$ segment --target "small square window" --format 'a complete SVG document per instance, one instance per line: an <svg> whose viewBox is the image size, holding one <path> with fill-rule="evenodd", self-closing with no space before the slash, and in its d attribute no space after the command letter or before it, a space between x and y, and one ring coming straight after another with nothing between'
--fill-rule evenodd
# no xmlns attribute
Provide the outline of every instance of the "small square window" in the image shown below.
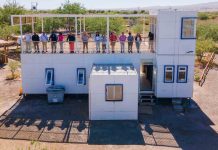
<svg viewBox="0 0 218 150"><path fill-rule="evenodd" d="M168 65L164 67L164 83L173 83L174 81L174 66L170 65Z"/></svg>
<svg viewBox="0 0 218 150"><path fill-rule="evenodd" d="M44 84L49 85L54 85L54 68L46 68L45 72L45 76L46 80L45 78L46 83Z"/></svg>
<svg viewBox="0 0 218 150"><path fill-rule="evenodd" d="M188 70L188 66L178 66L178 70L177 81L179 83L187 83L187 76Z"/></svg>
<svg viewBox="0 0 218 150"><path fill-rule="evenodd" d="M77 84L80 85L85 85L86 83L86 72L85 68L78 68L77 71Z"/></svg>
<svg viewBox="0 0 218 150"><path fill-rule="evenodd" d="M186 18L182 18L182 22L181 35L181 39L196 39L196 18L191 18L193 17L189 18L188 17Z"/></svg>
<svg viewBox="0 0 218 150"><path fill-rule="evenodd" d="M123 99L123 85L121 84L106 84L106 95L105 93L106 97L106 101L122 101Z"/></svg>

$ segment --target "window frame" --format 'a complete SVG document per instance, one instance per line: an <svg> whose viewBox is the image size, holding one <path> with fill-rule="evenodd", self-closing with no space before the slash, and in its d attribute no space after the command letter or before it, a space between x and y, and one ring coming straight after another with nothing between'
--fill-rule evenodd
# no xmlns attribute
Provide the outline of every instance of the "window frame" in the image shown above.
<svg viewBox="0 0 218 150"><path fill-rule="evenodd" d="M187 83L188 77L188 65L178 65L177 68L177 83ZM179 80L179 74L180 70L179 69L181 68L185 68L186 69L185 74L185 80L183 81Z"/></svg>
<svg viewBox="0 0 218 150"><path fill-rule="evenodd" d="M196 29L197 23L196 25L197 17L182 17L181 22L181 31L180 38L183 40L196 39L197 37ZM194 29L194 33L195 33L194 37L183 37L183 33L184 21L186 19L194 19L195 21L194 27L195 25Z"/></svg>
<svg viewBox="0 0 218 150"><path fill-rule="evenodd" d="M175 66L173 65L164 65L164 83L174 83L174 78L175 70ZM166 81L166 68L167 68L170 67L172 68L172 80L170 81Z"/></svg>
<svg viewBox="0 0 218 150"><path fill-rule="evenodd" d="M54 68L46 68L45 71L45 85L50 85L54 85L55 81L54 83L55 80L54 79ZM49 71L50 72L51 70L52 75L51 76L51 80L49 84L48 84L47 79L48 81L47 76Z"/></svg>
<svg viewBox="0 0 218 150"><path fill-rule="evenodd" d="M123 84L105 84L105 101L108 102L119 102L123 101ZM108 100L107 97L107 86L121 86L122 88L122 98L117 100L113 99L115 100Z"/></svg>
<svg viewBox="0 0 218 150"><path fill-rule="evenodd" d="M86 68L77 68L77 81L76 79L77 85L86 85ZM83 83L79 83L79 75L80 71L83 71Z"/></svg>

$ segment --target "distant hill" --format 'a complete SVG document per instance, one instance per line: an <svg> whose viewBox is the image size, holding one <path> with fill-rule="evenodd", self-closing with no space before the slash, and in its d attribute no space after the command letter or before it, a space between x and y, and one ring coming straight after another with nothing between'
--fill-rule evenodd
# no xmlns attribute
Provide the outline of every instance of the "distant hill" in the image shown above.
<svg viewBox="0 0 218 150"><path fill-rule="evenodd" d="M171 9L186 10L193 10L201 12L207 12L218 11L218 2L210 2L206 3L196 4L191 5L187 5L173 6L159 6L143 7L132 8L126 9L120 9L123 10L149 10L147 11L151 10L166 9Z"/></svg>

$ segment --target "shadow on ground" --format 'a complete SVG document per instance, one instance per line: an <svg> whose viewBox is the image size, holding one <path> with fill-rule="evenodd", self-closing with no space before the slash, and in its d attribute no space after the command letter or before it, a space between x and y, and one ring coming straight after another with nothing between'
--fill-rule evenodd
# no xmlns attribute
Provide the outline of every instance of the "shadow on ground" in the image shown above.
<svg viewBox="0 0 218 150"><path fill-rule="evenodd" d="M183 149L216 149L218 146L218 133L212 129L213 122L198 108L190 110L184 113L177 113L173 111L172 106L165 106L159 105L153 106L153 115L139 115L139 121L88 121L88 99L81 97L66 96L64 104L49 105L46 100L46 96L39 96L34 95L20 100L0 117L0 138L13 139L20 139L53 142L80 143L96 144L105 145L109 144L116 145L149 145L171 147L179 147Z"/></svg>

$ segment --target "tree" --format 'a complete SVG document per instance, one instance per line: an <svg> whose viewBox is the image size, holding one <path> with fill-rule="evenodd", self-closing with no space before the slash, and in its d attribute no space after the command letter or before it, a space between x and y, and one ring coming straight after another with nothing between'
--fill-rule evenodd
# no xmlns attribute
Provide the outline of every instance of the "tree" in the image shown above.
<svg viewBox="0 0 218 150"><path fill-rule="evenodd" d="M134 33L142 33L143 29L143 25L141 24L137 24L132 27L134 28L132 28Z"/></svg>
<svg viewBox="0 0 218 150"><path fill-rule="evenodd" d="M196 54L197 56L199 61L202 62L202 58L203 58L205 53L210 52L218 51L217 50L217 48L214 41L210 39L206 39L208 40L197 40L196 49Z"/></svg>
<svg viewBox="0 0 218 150"><path fill-rule="evenodd" d="M60 7L54 12L61 14L84 14L86 13L86 9L79 3L72 3L68 1L65 1L65 3L63 3L61 7ZM59 19L63 21L61 22L67 22L68 26L68 29L71 30L71 25L72 27L71 23L75 24L72 22L74 22L73 18L67 18L66 20L64 19Z"/></svg>
<svg viewBox="0 0 218 150"><path fill-rule="evenodd" d="M6 40L8 40L11 35L18 32L19 30L20 29L16 26L4 26L0 28L0 38Z"/></svg>
<svg viewBox="0 0 218 150"><path fill-rule="evenodd" d="M11 20L10 21L10 16L15 14L17 15L26 13L25 12L25 11L24 7L19 5L19 4L14 2L10 0L7 0L6 2L0 10L0 19L3 25L4 24L9 25Z"/></svg>
<svg viewBox="0 0 218 150"><path fill-rule="evenodd" d="M106 18L86 18L86 30L90 32L95 32L97 31L101 33L102 34L106 34L107 30L106 30L107 28L106 23L107 25ZM118 34L119 34L125 30L125 26L126 22L123 18L110 18L110 29L108 30L113 31L115 31L117 35Z"/></svg>

